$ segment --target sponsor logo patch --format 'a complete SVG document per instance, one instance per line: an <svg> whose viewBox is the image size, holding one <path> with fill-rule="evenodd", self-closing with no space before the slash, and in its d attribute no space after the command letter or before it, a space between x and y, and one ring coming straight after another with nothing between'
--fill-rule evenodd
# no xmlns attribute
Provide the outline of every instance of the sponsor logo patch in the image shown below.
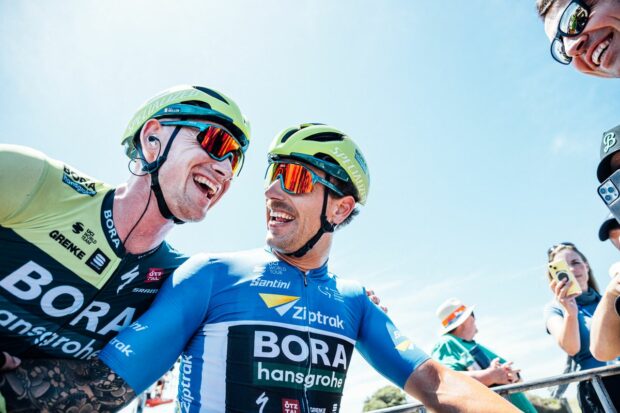
<svg viewBox="0 0 620 413"><path fill-rule="evenodd" d="M294 399L282 399L282 412L285 413L299 413L301 412L300 408L300 404L298 400Z"/></svg>
<svg viewBox="0 0 620 413"><path fill-rule="evenodd" d="M146 283L157 282L161 280L165 271L161 268L149 268L149 271L147 272L145 281Z"/></svg>
<svg viewBox="0 0 620 413"><path fill-rule="evenodd" d="M80 222L75 222L72 227L72 231L76 234L79 234L84 231L84 225Z"/></svg>
<svg viewBox="0 0 620 413"><path fill-rule="evenodd" d="M89 267L99 274L101 274L107 266L109 264L110 260L98 247L93 254L89 257L86 263Z"/></svg>
<svg viewBox="0 0 620 413"><path fill-rule="evenodd" d="M301 297L296 296L292 296L275 294L259 293L259 295L268 308L273 308L282 316L289 311L300 298Z"/></svg>
<svg viewBox="0 0 620 413"><path fill-rule="evenodd" d="M79 175L74 171L65 165L63 168L63 175L62 180L65 184L69 186L77 192L81 194L92 196L96 195L95 183Z"/></svg>
<svg viewBox="0 0 620 413"><path fill-rule="evenodd" d="M59 230L54 230L49 233L49 236L64 248L71 253L81 261L84 257L86 253L82 250L63 234Z"/></svg>
<svg viewBox="0 0 620 413"><path fill-rule="evenodd" d="M250 283L250 287L265 287L281 289L289 289L291 284L290 280L289 282L276 279L272 280L265 280L260 277L253 279Z"/></svg>
<svg viewBox="0 0 620 413"><path fill-rule="evenodd" d="M318 288L319 292L327 296L327 297L339 302L344 302L343 297L338 290L328 287L319 285Z"/></svg>

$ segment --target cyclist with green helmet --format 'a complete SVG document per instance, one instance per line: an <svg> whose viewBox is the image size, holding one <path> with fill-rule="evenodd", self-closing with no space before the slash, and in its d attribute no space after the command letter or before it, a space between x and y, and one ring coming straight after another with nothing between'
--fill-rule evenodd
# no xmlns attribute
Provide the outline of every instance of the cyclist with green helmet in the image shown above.
<svg viewBox="0 0 620 413"><path fill-rule="evenodd" d="M173 249L164 239L176 223L201 221L227 191L233 178L241 168L250 137L250 128L236 103L221 93L205 87L181 85L167 90L144 103L130 121L122 138L130 163L131 176L127 182L115 188L30 148L14 145L0 145L0 247L4 252L0 257L0 334L3 359L16 365L14 355L23 360L19 368L0 374L0 391L6 400L8 411L62 411L85 406L97 411L113 410L130 400L134 393L98 359L97 355L106 343L147 309L164 281L187 257Z"/></svg>
<svg viewBox="0 0 620 413"><path fill-rule="evenodd" d="M361 151L349 136L332 127L319 124L303 124L278 134L270 147L265 191L268 248L217 255L200 254L191 258L168 279L150 309L132 325L124 330L105 347L100 357L113 371L123 377L135 392L141 392L159 377L181 354L177 409L184 412L296 412L340 412L344 384L353 349L357 348L367 361L383 375L432 408L442 411L477 412L518 412L516 408L478 382L448 369L433 361L398 330L384 312L368 300L363 287L356 282L340 278L329 272L327 263L335 229L347 224L355 213L357 204L366 204L371 176Z"/></svg>

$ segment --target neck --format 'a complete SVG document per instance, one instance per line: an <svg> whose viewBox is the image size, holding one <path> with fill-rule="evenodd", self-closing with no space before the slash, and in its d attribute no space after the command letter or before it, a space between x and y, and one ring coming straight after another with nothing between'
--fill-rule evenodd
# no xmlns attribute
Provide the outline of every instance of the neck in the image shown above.
<svg viewBox="0 0 620 413"><path fill-rule="evenodd" d="M114 210L114 223L126 250L133 254L139 254L150 250L161 244L168 233L175 225L172 221L166 219L160 214L156 199L150 188L150 175L137 177L133 175L126 184L122 185L116 189L113 206ZM145 210L148 202L148 208Z"/></svg>
<svg viewBox="0 0 620 413"><path fill-rule="evenodd" d="M331 247L331 238L332 234L324 234L321 238L310 251L308 251L303 257L294 257L277 250L273 250L274 254L281 260L295 267L304 272L318 268L325 264L328 260Z"/></svg>

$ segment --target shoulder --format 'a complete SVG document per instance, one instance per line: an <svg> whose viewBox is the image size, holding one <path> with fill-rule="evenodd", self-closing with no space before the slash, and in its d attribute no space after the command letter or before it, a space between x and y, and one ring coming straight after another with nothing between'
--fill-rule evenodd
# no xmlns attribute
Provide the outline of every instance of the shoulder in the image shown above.
<svg viewBox="0 0 620 413"><path fill-rule="evenodd" d="M454 370L461 371L466 370L469 365L473 363L471 357L464 347L458 344L456 340L447 335L442 335L431 351L431 357Z"/></svg>
<svg viewBox="0 0 620 413"><path fill-rule="evenodd" d="M45 161L49 159L46 155L39 151L29 147L19 145L7 144L0 144L0 156L4 160L10 161L13 160L27 160L31 159L40 162Z"/></svg>
<svg viewBox="0 0 620 413"><path fill-rule="evenodd" d="M457 345L453 339L452 339L447 335L445 334L440 336L438 340L432 349L432 353L448 350L454 351L455 350L461 350L460 346Z"/></svg>
<svg viewBox="0 0 620 413"><path fill-rule="evenodd" d="M338 289L340 293L348 297L364 296L365 298L366 294L365 289L358 281L349 279L343 279L332 273L329 273L329 277L333 280Z"/></svg>
<svg viewBox="0 0 620 413"><path fill-rule="evenodd" d="M38 179L52 160L41 152L25 146L5 144L0 144L0 165L3 174L20 175L20 180Z"/></svg>
<svg viewBox="0 0 620 413"><path fill-rule="evenodd" d="M178 268L174 275L174 284L200 276L202 278L216 276L224 276L228 275L233 276L242 276L253 272L256 267L260 265L265 265L273 261L270 255L259 249L227 253L221 253L215 254L205 253L201 253L194 255L189 258L179 258L185 260L183 264Z"/></svg>

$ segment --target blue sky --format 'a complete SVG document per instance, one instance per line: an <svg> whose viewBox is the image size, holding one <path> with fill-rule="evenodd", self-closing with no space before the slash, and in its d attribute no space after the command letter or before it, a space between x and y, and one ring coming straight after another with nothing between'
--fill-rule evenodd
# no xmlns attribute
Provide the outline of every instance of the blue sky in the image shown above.
<svg viewBox="0 0 620 413"><path fill-rule="evenodd" d="M433 311L444 299L454 296L477 306L479 340L523 369L526 380L560 373L564 357L544 331L541 307L552 297L545 280L546 248L557 241L574 241L588 257L600 284L608 284L607 268L619 257L610 245L599 242L596 233L606 211L596 194L599 139L603 131L619 124L618 80L591 79L552 61L548 43L531 1L477 0L462 2L329 0L201 1L77 1L49 2L0 0L0 142L30 145L111 184L123 183L129 173L119 139L136 106L160 90L182 82L213 87L236 99L252 124L253 138L245 167L229 193L201 224L180 226L169 239L185 252L238 250L262 245L265 231L262 186L267 147L273 135L287 126L310 121L336 125L358 141L366 156L372 177L369 200L351 226L336 234L330 266L340 276L358 279L379 293L398 326L428 351L437 337L438 324ZM386 382L356 356L345 389L344 412L359 411L364 398Z"/></svg>

